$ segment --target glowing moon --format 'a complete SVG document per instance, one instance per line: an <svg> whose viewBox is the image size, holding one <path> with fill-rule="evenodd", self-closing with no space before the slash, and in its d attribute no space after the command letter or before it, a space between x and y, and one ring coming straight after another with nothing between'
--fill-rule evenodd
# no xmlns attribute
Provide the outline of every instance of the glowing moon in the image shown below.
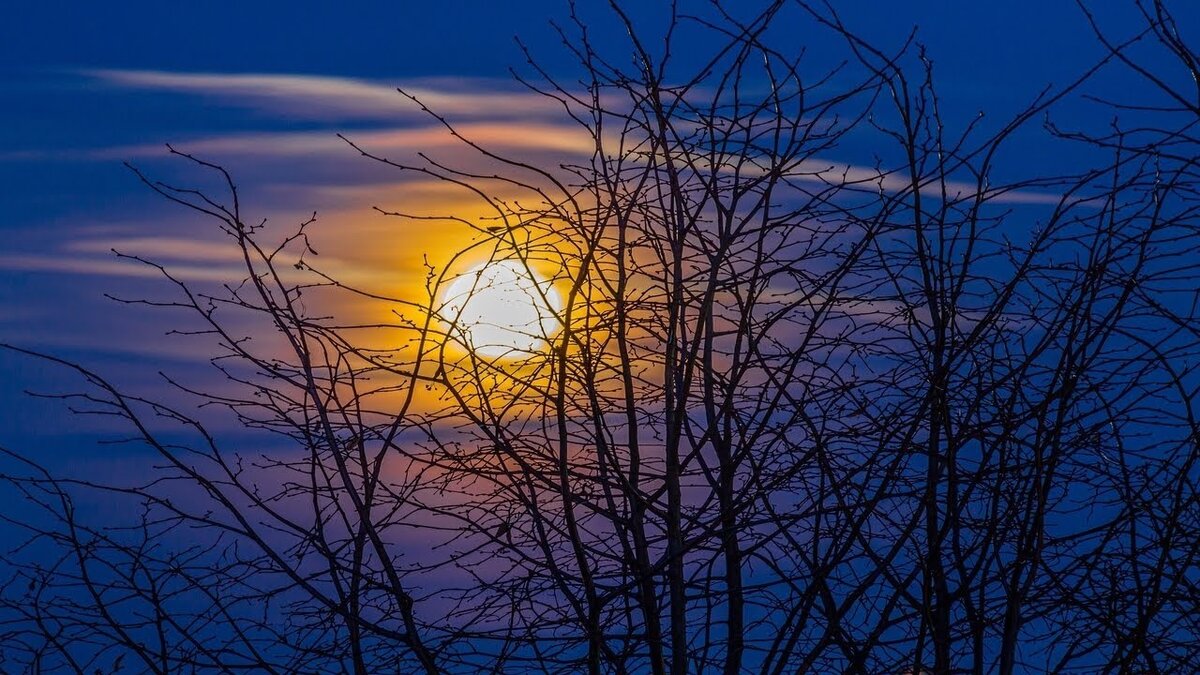
<svg viewBox="0 0 1200 675"><path fill-rule="evenodd" d="M561 299L551 283L538 277L519 260L503 260L482 264L457 277L446 287L439 316L451 326L450 335L477 354L486 357L519 357L540 350L559 326L557 315L562 309Z"/></svg>

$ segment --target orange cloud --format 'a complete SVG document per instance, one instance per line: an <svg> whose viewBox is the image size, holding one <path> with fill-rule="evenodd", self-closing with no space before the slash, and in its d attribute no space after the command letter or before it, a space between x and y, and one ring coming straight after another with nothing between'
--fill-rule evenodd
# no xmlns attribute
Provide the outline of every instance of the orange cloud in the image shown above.
<svg viewBox="0 0 1200 675"><path fill-rule="evenodd" d="M334 155L353 159L358 154L333 132L323 131L285 132L228 134L182 141L172 144L180 150L199 155L254 156L262 157ZM456 129L463 137L490 148L505 149L520 149L564 153L590 153L594 146L590 137L577 125L565 124L509 122L474 122L456 125ZM411 153L424 150L463 147L463 141L452 136L445 127L439 125L408 128L347 132L345 136L365 150L382 153L398 151ZM87 153L93 159L119 159L162 156L165 148L160 144L140 144L107 148Z"/></svg>

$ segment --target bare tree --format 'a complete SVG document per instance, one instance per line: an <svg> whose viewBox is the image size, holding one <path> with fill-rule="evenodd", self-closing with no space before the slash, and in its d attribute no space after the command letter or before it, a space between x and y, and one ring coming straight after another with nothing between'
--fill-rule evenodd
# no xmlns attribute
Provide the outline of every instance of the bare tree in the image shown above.
<svg viewBox="0 0 1200 675"><path fill-rule="evenodd" d="M628 37L626 53L599 49L579 13L558 29L582 77L561 84L530 55L526 86L558 103L595 146L578 162L544 167L490 150L402 91L495 171L384 157L348 138L350 148L395 170L447 182L489 209L473 246L430 274L424 298L390 298L322 272L303 226L284 237L246 219L233 178L221 167L175 152L222 181L221 195L139 176L157 194L213 219L242 257L245 278L202 290L155 264L173 293L170 300L122 300L184 310L219 350L211 361L228 385L208 392L167 380L193 401L231 413L253 440L222 440L194 410L126 394L89 369L44 356L86 379L86 393L60 396L81 411L118 417L161 458L158 477L145 485L111 486L54 476L35 466L6 480L47 512L12 556L3 598L5 659L27 670L354 672L870 673L1191 672L1199 667L1196 385L1197 95L1136 60L1143 45L1165 47L1195 80L1198 61L1162 2L1141 6L1147 30L1119 42L1090 20L1109 56L1063 88L1045 90L1007 122L943 120L931 60L912 39L891 53L860 39L831 7L773 1L747 20L716 5L699 17L674 13L665 35L646 36L616 2L609 9ZM1096 134L1044 123L1046 138L1088 146L1104 159L1070 174L999 181L995 169L1017 133L1028 133L1103 68L1124 68L1149 80L1169 101L1148 111L1163 123ZM445 288L462 278L460 259L508 265L535 280L527 301L550 313L504 353L482 348ZM812 72L799 45L777 42L769 27L799 21L842 38L847 61L829 72ZM80 517L74 495L95 490L137 506L140 516L121 528ZM315 309L348 295L406 310L389 323L350 322ZM711 59L689 73L675 67L679 25L705 31ZM871 138L879 159L870 167L830 162L850 138ZM391 212L399 221L464 221L459 214Z"/></svg>

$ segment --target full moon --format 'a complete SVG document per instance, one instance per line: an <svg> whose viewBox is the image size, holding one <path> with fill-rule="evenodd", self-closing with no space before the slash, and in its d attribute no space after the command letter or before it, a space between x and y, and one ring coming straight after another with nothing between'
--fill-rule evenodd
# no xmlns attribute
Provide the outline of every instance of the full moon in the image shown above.
<svg viewBox="0 0 1200 675"><path fill-rule="evenodd" d="M439 316L451 326L450 335L479 355L491 358L523 356L541 349L559 326L558 312L562 309L561 299L551 283L538 277L524 264L516 260L500 260L486 263L471 269L454 279L445 290Z"/></svg>

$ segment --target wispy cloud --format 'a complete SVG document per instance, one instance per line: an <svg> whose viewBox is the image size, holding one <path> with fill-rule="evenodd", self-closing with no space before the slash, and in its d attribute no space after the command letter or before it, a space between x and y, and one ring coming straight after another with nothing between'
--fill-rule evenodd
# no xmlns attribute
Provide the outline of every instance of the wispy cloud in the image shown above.
<svg viewBox="0 0 1200 675"><path fill-rule="evenodd" d="M112 250L135 254L159 261L176 261L232 263L238 263L240 259L236 248L231 242L203 241L196 238L183 239L178 238L143 236L127 236L99 239L86 239L70 241L64 245L63 249L74 253L99 254L111 259Z"/></svg>
<svg viewBox="0 0 1200 675"><path fill-rule="evenodd" d="M794 177L804 180L826 183L832 185L853 185L860 188L868 187L892 193L901 193L912 189L911 180L901 174L884 172L879 169L840 162L813 159L804 161L796 168ZM1045 192L985 186L981 194L992 204L1035 204L1050 205L1060 203L1061 195ZM954 200L971 200L980 194L979 185L973 182L946 179L943 184L937 176L926 178L919 187L927 197L939 196L943 186L949 199Z"/></svg>
<svg viewBox="0 0 1200 675"><path fill-rule="evenodd" d="M336 133L327 131L304 131L224 134L181 141L174 144L177 149L196 154L235 156L315 156L332 154L347 157L355 157L355 152ZM593 147L593 141L576 126L550 123L498 122L470 122L456 125L456 130L462 137L490 148L531 150L570 153L588 153ZM347 132L345 136L365 150L376 153L421 151L463 146L463 141L449 133L445 127L439 125L392 129ZM86 157L93 159L123 159L163 155L164 147L159 144L139 144L86 151Z"/></svg>
<svg viewBox="0 0 1200 675"><path fill-rule="evenodd" d="M175 237L132 237L128 238L85 240L65 245L60 253L20 253L0 255L0 271L40 272L61 275L99 276L114 278L163 278L163 273L157 267L127 258L118 258L113 250L164 265L172 277L180 281L203 283L230 283L249 276L240 252L233 243L207 242ZM358 284L372 282L381 271L360 261L354 264L337 256L324 255L310 261L325 269L335 270L340 281ZM314 281L307 273L295 270L292 266L300 260L296 254L279 253L274 261L278 275L287 282Z"/></svg>
<svg viewBox="0 0 1200 675"><path fill-rule="evenodd" d="M413 102L397 91L397 84L365 79L299 74L260 74L192 73L145 70L86 70L81 73L99 83L113 87L182 93L214 98L228 105L247 107L293 118L329 121L364 120L395 120L400 115L423 114ZM440 114L460 118L528 117L532 114L552 111L545 98L535 93L516 89L512 85L496 80L427 78L403 84L404 90Z"/></svg>
<svg viewBox="0 0 1200 675"><path fill-rule="evenodd" d="M105 259L85 257L69 257L56 254L51 255L31 254L16 254L12 255L0 255L0 270L113 277L162 278L162 273L154 267L114 258ZM171 273L175 278L185 281L221 282L236 278L241 270L233 266L195 265L171 265Z"/></svg>
<svg viewBox="0 0 1200 675"><path fill-rule="evenodd" d="M388 121L388 127L353 131L346 135L359 146L373 153L394 156L462 147L462 142L397 91L395 85L376 80L302 74L187 73L152 70L82 70L86 76L106 87L159 91L208 97L227 105L248 107L281 116L329 122ZM405 85L405 89L439 114L456 121L455 130L463 137L497 151L528 151L580 156L590 154L595 147L591 136L542 95L514 88L511 83L489 79L423 78ZM220 161L226 158L355 158L355 152L331 130L226 132L176 141L176 148ZM824 159L805 161L792 178L834 184L847 183L896 193L910 188L908 180L864 166ZM12 161L44 159L75 160L120 160L162 156L163 145L155 143L77 150L23 151L0 153L0 159ZM1024 190L990 190L984 195L995 204L1054 204L1060 195ZM976 184L951 180L944 186L954 199L969 199L977 193Z"/></svg>

